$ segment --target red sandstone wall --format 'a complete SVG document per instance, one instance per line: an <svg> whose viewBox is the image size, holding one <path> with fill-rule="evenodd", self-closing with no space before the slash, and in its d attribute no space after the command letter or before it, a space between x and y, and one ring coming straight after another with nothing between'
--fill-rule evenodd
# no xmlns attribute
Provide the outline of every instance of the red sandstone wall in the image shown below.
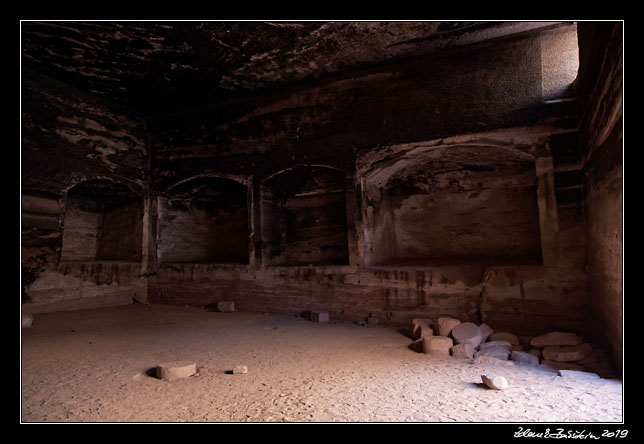
<svg viewBox="0 0 644 444"><path fill-rule="evenodd" d="M312 309L329 310L332 317L358 320L374 312L387 323L405 325L412 317L450 315L463 319L484 320L499 329L507 328L520 333L541 333L555 328L583 332L588 328L589 302L586 280L583 211L575 196L564 204L558 201L555 179L575 166L576 153L574 102L545 103L546 99L568 98L571 76L553 78L554 66L570 63L570 52L574 52L574 29L564 28L541 37L528 35L495 44L428 57L299 88L258 98L174 115L153 124L154 167L152 171L151 194L198 173L215 175L248 174L251 197L251 263L247 266L172 263L156 264L149 279L149 298L151 302L208 306L224 299L234 300L238 309L298 314ZM378 204L363 188L364 173L373 166L434 144L449 147L469 146L473 151L470 162L477 168L478 147L491 146L523 151L532 164L536 196L516 204L528 206L537 219L529 229L511 225L524 223L506 215L503 222L528 239L530 262L517 266L484 266L464 260L451 266L370 268L365 263L369 227L365 219ZM325 165L347 173L346 205L349 264L300 266L271 265L266 254L272 237L280 237L275 205L261 206L261 189L271 174L300 165ZM464 176L447 174L455 190L471 185ZM510 186L515 175L490 171L499 183ZM475 207L462 200L459 211L473 210L471 230L475 228ZM552 48L564 44L566 51L559 53ZM262 233L273 230L277 233L262 237Z"/></svg>
<svg viewBox="0 0 644 444"><path fill-rule="evenodd" d="M565 27L541 37L530 34L465 50L461 49L349 75L259 97L181 113L151 123L152 151L146 149L144 125L135 117L83 96L86 112L74 106L78 93L43 79L31 80L26 110L26 143L31 161L24 183L45 193L23 196L30 206L48 211L53 217L40 221L34 209L24 227L25 269L32 270L26 293L42 309L54 307L74 308L93 303L124 303L144 293L151 302L208 306L224 299L234 300L239 309L297 314L312 309L328 310L334 318L359 319L375 313L386 323L405 325L414 317L449 315L465 319L484 320L497 329L510 329L520 334L541 333L555 328L583 332L588 325L588 290L586 284L583 216L574 197L561 206L555 179L569 169L576 152L575 123L568 103L544 103L567 95L568 76L554 78L544 67L559 66L554 48L563 41L566 49L575 30ZM533 265L483 267L465 262L446 267L372 269L365 265L366 214L377 204L363 190L364 173L375 164L427 145L513 148L524 151L534 164L537 200L528 204L538 213L539 236L531 229L531 242L540 242L541 262ZM346 173L346 241L349 264L325 265L273 266L265 259L271 230L262 208L262 188L271 174L300 165L325 165ZM156 199L175 184L197 175L238 179L249 188L249 264L163 263L159 256L164 209ZM64 201L64 188L88 174L130 181L143 187L142 264L58 263L60 231L57 227ZM39 172L38 156L50 135L61 159L56 166ZM309 207L298 210L305 220L316 212ZM466 183L465 178L452 175L456 189ZM47 252L41 258L35 247ZM324 245L341 245L334 240Z"/></svg>
<svg viewBox="0 0 644 444"><path fill-rule="evenodd" d="M612 348L616 363L621 366L623 361L622 353L624 312L623 289L623 167L622 72L623 28L621 23L580 23L579 28L580 56L579 91L581 115L580 122L586 179L585 193L588 253L588 273L590 284L592 309L595 320L595 334Z"/></svg>

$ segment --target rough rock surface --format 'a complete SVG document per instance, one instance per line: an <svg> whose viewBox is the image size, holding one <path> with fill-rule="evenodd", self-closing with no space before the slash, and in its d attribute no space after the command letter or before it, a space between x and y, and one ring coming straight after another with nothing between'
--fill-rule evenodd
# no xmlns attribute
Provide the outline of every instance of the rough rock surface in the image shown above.
<svg viewBox="0 0 644 444"><path fill-rule="evenodd" d="M474 347L470 344L456 344L451 349L451 353L453 357L465 358L472 359L475 351Z"/></svg>
<svg viewBox="0 0 644 444"><path fill-rule="evenodd" d="M483 322L480 326L479 324L479 328L481 331L482 337L481 342L485 342L488 338L494 331L488 324L484 323Z"/></svg>
<svg viewBox="0 0 644 444"><path fill-rule="evenodd" d="M479 351L475 353L475 358L483 356L497 359L502 360L508 360L511 352L507 348L500 346L490 347Z"/></svg>
<svg viewBox="0 0 644 444"><path fill-rule="evenodd" d="M156 369L156 377L167 381L172 381L189 377L196 373L196 363L189 361L174 361L176 362L171 362L159 364Z"/></svg>
<svg viewBox="0 0 644 444"><path fill-rule="evenodd" d="M544 335L533 338L530 342L530 346L541 348L552 345L565 346L578 345L583 343L580 337L574 333L562 332L551 332Z"/></svg>
<svg viewBox="0 0 644 444"><path fill-rule="evenodd" d="M479 346L481 342L482 336L480 328L476 325L470 322L466 322L455 326L452 330L451 334L455 341L459 344L467 343L475 347Z"/></svg>
<svg viewBox="0 0 644 444"><path fill-rule="evenodd" d="M440 336L432 336L422 338L423 350L424 353L433 354L438 354L445 355L449 356L451 347L453 346L453 341L451 338Z"/></svg>
<svg viewBox="0 0 644 444"><path fill-rule="evenodd" d="M543 359L560 362L564 362L579 361L589 356L592 351L592 347L588 344L580 344L582 345L568 346L548 346L543 349Z"/></svg>
<svg viewBox="0 0 644 444"><path fill-rule="evenodd" d="M520 342L518 336L514 334L506 332L495 332L490 335L489 338L490 341L506 341L513 345L518 345Z"/></svg>
<svg viewBox="0 0 644 444"><path fill-rule="evenodd" d="M534 348L526 352L538 358L539 359L541 359L543 355L542 351L543 350L538 348Z"/></svg>
<svg viewBox="0 0 644 444"><path fill-rule="evenodd" d="M506 349L511 352L512 346L509 342L505 341L491 341L489 342L482 343L478 346L479 350L483 350L494 347L501 347Z"/></svg>
<svg viewBox="0 0 644 444"><path fill-rule="evenodd" d="M539 358L532 354L519 351L511 351L511 360L521 363L532 365L539 365Z"/></svg>
<svg viewBox="0 0 644 444"><path fill-rule="evenodd" d="M441 317L437 319L438 335L442 336L446 337L449 336L454 327L462 323L458 319L447 317Z"/></svg>

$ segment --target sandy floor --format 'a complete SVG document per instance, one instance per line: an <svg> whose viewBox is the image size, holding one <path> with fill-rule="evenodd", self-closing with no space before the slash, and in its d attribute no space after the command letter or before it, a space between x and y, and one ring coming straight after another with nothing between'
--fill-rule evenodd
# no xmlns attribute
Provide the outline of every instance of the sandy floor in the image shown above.
<svg viewBox="0 0 644 444"><path fill-rule="evenodd" d="M561 377L555 371L506 362L500 365L475 364L465 359L434 357L409 350L410 339L396 328L339 322L317 324L298 317L252 313L218 313L195 308L154 305L136 305L101 309L36 315L32 326L22 330L22 422L34 422L424 422L622 422L622 382L617 380ZM190 360L197 362L198 374L171 383L147 375L160 362ZM504 375L510 384L504 391L491 390L481 385L481 374ZM247 365L247 374L230 374L235 365Z"/></svg>

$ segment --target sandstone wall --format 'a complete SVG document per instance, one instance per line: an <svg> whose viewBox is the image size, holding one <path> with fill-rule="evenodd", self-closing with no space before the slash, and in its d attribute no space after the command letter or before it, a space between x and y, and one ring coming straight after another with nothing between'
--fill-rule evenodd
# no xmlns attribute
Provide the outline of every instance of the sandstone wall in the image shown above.
<svg viewBox="0 0 644 444"><path fill-rule="evenodd" d="M23 74L22 100L21 205L22 240L22 279L24 310L37 311L131 303L133 295L141 299L146 293L145 281L139 277L141 271L143 203L146 195L149 155L146 119L58 82L25 70ZM129 190L139 200L138 204L119 213L104 211L105 223L101 224L101 213L97 213L92 202L85 202L84 210L72 210L79 201L67 200L67 191L80 184L96 180ZM124 258L110 263L95 262L101 258ZM139 236L135 235L123 226L139 230ZM65 238L65 214L67 213L68 234Z"/></svg>
<svg viewBox="0 0 644 444"><path fill-rule="evenodd" d="M613 351L615 360L620 366L623 361L622 354L624 316L623 283L623 91L623 27L621 23L581 23L579 29L580 51L579 94L580 120L580 130L585 176L585 204L587 225L588 273L591 292L591 302L596 335L607 343Z"/></svg>

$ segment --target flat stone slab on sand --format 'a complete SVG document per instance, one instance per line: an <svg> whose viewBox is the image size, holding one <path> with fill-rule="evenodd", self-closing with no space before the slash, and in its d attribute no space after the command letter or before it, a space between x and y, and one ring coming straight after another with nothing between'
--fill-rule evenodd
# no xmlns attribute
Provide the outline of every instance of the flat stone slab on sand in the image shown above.
<svg viewBox="0 0 644 444"><path fill-rule="evenodd" d="M196 372L196 363L189 361L174 361L176 362L171 362L159 364L156 369L156 378L168 381L172 381L188 377L194 375Z"/></svg>

